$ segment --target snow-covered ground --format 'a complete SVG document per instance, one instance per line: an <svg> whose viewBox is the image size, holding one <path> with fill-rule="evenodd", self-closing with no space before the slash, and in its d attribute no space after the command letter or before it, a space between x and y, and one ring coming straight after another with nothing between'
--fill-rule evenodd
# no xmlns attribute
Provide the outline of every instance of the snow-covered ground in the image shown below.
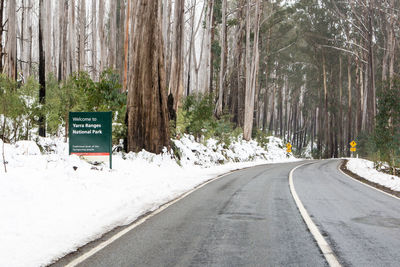
<svg viewBox="0 0 400 267"><path fill-rule="evenodd" d="M231 170L267 163L297 160L293 156L287 157L284 146L279 138L270 137L266 150L258 146L255 141L246 142L239 139L233 142L226 148L211 138L205 145L195 142L193 137L185 136L179 140L174 140L175 146L179 148L180 160L173 159L170 153L156 155L143 151L139 153L117 154L113 156L113 170L103 167L95 167L74 156L68 156L68 145L59 140L49 139L41 139L39 143L49 152L43 154L33 141L21 141L13 145L5 144L5 151L8 173L4 171L3 164L0 164L0 266L43 266L73 251L118 226L129 224L143 214L153 210L204 182L212 178ZM0 158L2 144L0 139Z"/></svg>
<svg viewBox="0 0 400 267"><path fill-rule="evenodd" d="M374 163L368 160L352 158L348 160L347 166L348 170L370 181L381 185L391 189L395 191L400 191L400 178L396 176L391 175L381 172L377 171L374 167Z"/></svg>

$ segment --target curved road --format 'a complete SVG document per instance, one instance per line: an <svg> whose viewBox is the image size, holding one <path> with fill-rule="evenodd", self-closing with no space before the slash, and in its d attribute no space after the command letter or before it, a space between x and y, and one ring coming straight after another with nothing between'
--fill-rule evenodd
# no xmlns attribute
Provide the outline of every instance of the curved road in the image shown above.
<svg viewBox="0 0 400 267"><path fill-rule="evenodd" d="M320 231L325 237L341 263L345 266L400 266L400 200L370 188L344 175L337 170L339 160L327 160L314 164L306 165L296 170L294 177L294 184L300 199Z"/></svg>
<svg viewBox="0 0 400 267"><path fill-rule="evenodd" d="M303 220L291 195L288 184L288 173L301 162L260 166L235 172L213 182L189 195L148 220L84 261L77 266L327 266L328 264ZM298 195L322 234L323 234L342 265L347 266L398 266L400 259L400 201L363 185L343 175L337 170L338 160L315 161L294 171L293 181ZM78 255L73 255L60 260L55 266L64 265Z"/></svg>

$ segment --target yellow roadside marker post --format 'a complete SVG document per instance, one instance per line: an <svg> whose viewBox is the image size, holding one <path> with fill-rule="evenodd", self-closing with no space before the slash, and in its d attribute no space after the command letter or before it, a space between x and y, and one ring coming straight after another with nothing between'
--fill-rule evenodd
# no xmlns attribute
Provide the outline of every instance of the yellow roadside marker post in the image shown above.
<svg viewBox="0 0 400 267"><path fill-rule="evenodd" d="M356 148L357 144L354 140L351 142L350 143L350 147L351 145L350 149L351 153L351 157L353 157L353 152L356 152Z"/></svg>
<svg viewBox="0 0 400 267"><path fill-rule="evenodd" d="M292 149L292 145L288 142L286 146L288 148L286 149L287 153L291 153L292 152L291 147Z"/></svg>

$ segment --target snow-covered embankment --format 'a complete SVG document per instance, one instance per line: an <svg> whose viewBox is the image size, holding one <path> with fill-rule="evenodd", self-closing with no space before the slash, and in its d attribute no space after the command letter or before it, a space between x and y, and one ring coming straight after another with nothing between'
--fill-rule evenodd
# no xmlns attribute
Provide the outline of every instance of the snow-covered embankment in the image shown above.
<svg viewBox="0 0 400 267"><path fill-rule="evenodd" d="M281 140L270 136L266 150L258 146L256 142L239 140L232 142L228 149L211 138L205 145L195 142L193 137L186 136L173 142L179 150L180 158L179 163L168 153L157 155L143 151L139 153L117 154L113 156L113 170L97 169L75 156L68 156L68 146L60 140L43 139L40 144L53 152L42 154L34 142L22 141L14 145L5 144L5 150L8 172L4 172L3 166L0 166L0 266L40 266L45 265L73 251L118 226L129 224L141 215L158 207L210 179L231 170L267 163L297 160L292 155L288 158Z"/></svg>

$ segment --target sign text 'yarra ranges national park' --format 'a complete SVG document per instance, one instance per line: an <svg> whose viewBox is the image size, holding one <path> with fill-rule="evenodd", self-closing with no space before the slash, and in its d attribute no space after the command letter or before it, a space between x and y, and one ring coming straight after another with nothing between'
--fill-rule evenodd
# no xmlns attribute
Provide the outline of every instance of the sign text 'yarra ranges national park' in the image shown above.
<svg viewBox="0 0 400 267"><path fill-rule="evenodd" d="M69 154L77 155L91 162L109 162L110 169L112 166L112 112L69 112Z"/></svg>

